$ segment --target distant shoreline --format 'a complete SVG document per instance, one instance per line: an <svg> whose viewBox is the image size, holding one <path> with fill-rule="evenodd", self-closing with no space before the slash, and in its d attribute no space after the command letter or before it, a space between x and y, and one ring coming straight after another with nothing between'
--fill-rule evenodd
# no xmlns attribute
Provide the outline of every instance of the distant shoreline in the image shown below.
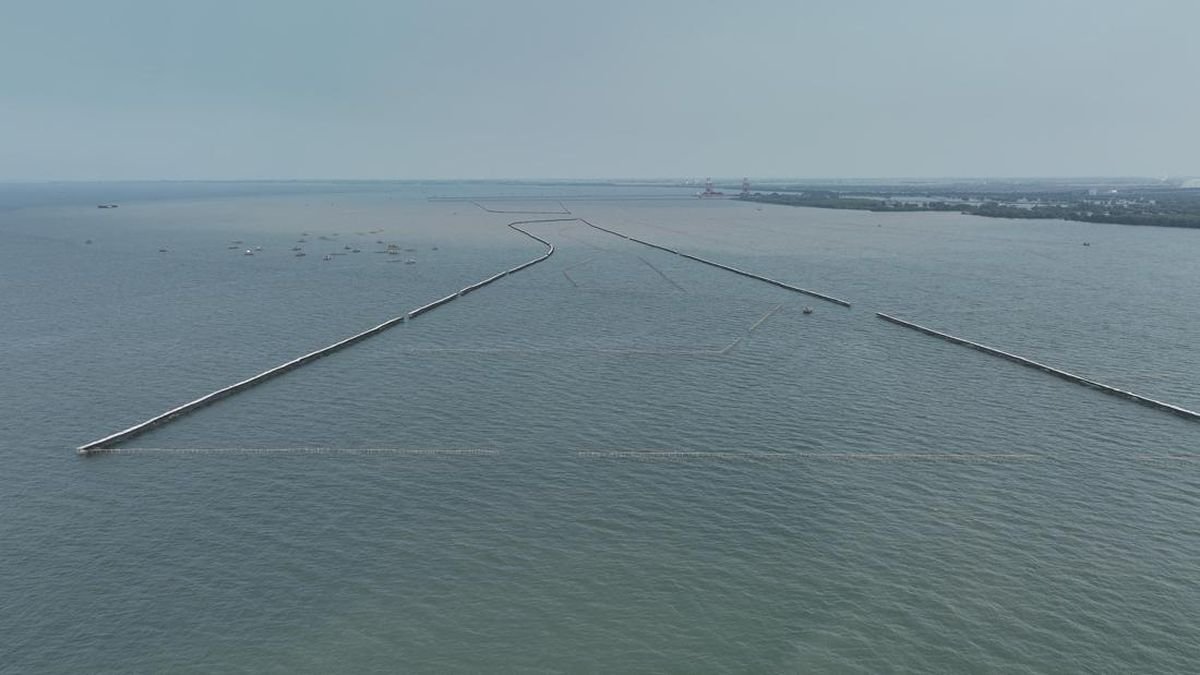
<svg viewBox="0 0 1200 675"><path fill-rule="evenodd" d="M754 193L735 197L741 201L818 208L856 210L885 213L904 212L950 212L987 217L1013 219L1053 219L1096 223L1200 229L1200 190L1139 190L1099 193L1085 191L1080 194L1042 193L1037 192L993 194L988 193L931 195L932 191L919 193L879 192L858 189L850 191L812 190L793 192Z"/></svg>

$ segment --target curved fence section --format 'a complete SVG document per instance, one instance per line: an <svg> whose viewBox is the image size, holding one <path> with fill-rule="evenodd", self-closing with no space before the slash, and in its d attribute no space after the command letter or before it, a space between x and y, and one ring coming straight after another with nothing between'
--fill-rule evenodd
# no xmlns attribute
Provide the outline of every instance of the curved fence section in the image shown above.
<svg viewBox="0 0 1200 675"><path fill-rule="evenodd" d="M536 258L506 270L449 295L405 313L352 336L269 369L251 377L176 407L131 427L77 447L78 453L84 456L107 450L116 444L143 434L182 416L300 367L315 360L339 351L401 323L410 320L448 303L465 294L483 287L513 273L517 272L547 259L554 253L554 245L518 226L526 224L575 221L574 218L550 219L509 222L508 227L545 245L546 251Z"/></svg>
<svg viewBox="0 0 1200 675"><path fill-rule="evenodd" d="M1096 389L1106 393L1137 402L1141 404L1167 411L1200 422L1200 413L1091 380L1032 360L1021 356L945 333L879 312L875 315L891 323L915 330L922 333L1012 361L1019 364L1049 373L1063 379Z"/></svg>

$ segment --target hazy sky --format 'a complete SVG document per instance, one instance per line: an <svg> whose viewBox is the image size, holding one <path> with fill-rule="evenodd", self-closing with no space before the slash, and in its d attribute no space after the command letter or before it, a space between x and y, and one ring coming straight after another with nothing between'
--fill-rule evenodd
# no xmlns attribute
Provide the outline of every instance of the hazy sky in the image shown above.
<svg viewBox="0 0 1200 675"><path fill-rule="evenodd" d="M1200 175L1200 38L1200 3L1193 0L794 0L727 2L608 1L222 0L0 0L0 179L373 178L469 178L724 176L949 176Z"/></svg>

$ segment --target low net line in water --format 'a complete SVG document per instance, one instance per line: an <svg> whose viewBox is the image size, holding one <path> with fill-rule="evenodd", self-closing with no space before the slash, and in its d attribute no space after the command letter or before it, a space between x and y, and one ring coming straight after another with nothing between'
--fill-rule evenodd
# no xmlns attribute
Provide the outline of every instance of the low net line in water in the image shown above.
<svg viewBox="0 0 1200 675"><path fill-rule="evenodd" d="M667 282L681 292L687 293L687 290L657 267L641 256L636 256L639 260L649 267Z"/></svg>
<svg viewBox="0 0 1200 675"><path fill-rule="evenodd" d="M627 347L579 347L575 348L465 347L460 348L450 347L408 348L395 350L396 354L509 354L532 355L583 355L606 354L631 355L692 356L721 356L731 345L725 347L673 347L651 348Z"/></svg>
<svg viewBox="0 0 1200 675"><path fill-rule="evenodd" d="M580 459L627 459L643 461L664 460L770 461L885 462L989 462L1042 461L1046 457L1029 453L997 453L925 452L921 453L885 452L799 452L777 451L705 451L683 450L578 450L575 456Z"/></svg>
<svg viewBox="0 0 1200 675"><path fill-rule="evenodd" d="M994 464L999 463L1044 462L1058 463L1062 458L1021 452L975 453L965 452L887 452L873 451L851 452L765 451L720 451L648 449L590 449L573 451L577 461L602 460L630 460L644 463L701 461L742 462L934 463ZM121 447L97 449L91 453L118 456L169 456L192 455L255 456L311 455L382 456L421 458L495 457L502 461L505 451L495 449L467 448L459 449L449 448L343 447L297 446L268 448L228 447L184 448ZM1139 454L1127 459L1142 464L1180 463L1200 464L1200 454L1165 453L1161 454Z"/></svg>
<svg viewBox="0 0 1200 675"><path fill-rule="evenodd" d="M704 346L652 347L560 347L546 348L524 347L415 347L398 349L396 353L464 353L487 354L530 354L543 355L552 354L575 355L587 354L677 356L709 357L726 355L741 344L771 318L783 310L785 305L780 303L773 306L752 324L741 334L723 347Z"/></svg>
<svg viewBox="0 0 1200 675"><path fill-rule="evenodd" d="M500 450L480 449L431 449L409 448L350 448L307 446L267 448L220 447L204 448L157 448L147 447L105 448L93 450L92 454L132 455L137 454L161 454L165 455L190 454L259 455L292 454L316 455L322 454L383 455L414 456L496 456L500 454Z"/></svg>
<svg viewBox="0 0 1200 675"><path fill-rule="evenodd" d="M579 284L568 273L568 271L589 263L595 260L596 256L594 256L568 266L562 269L562 274L574 287L578 288Z"/></svg>
<svg viewBox="0 0 1200 675"><path fill-rule="evenodd" d="M662 460L775 461L881 462L969 462L1043 461L1051 458L1029 453L894 452L733 451L618 449L590 449L574 451L575 460L606 459L648 461ZM235 456L320 455L371 455L407 457L501 457L506 453L496 449L409 448L296 446L268 448L234 447L172 448L138 447L115 447L95 450L94 454L117 455L218 455ZM1138 456L1138 460L1181 460L1181 456L1148 456Z"/></svg>
<svg viewBox="0 0 1200 675"><path fill-rule="evenodd" d="M851 303L826 294L802 288L761 275L686 253L664 246L630 236L614 230L596 225L583 218L577 218L578 221L598 230L653 248L743 276L765 282L787 290L807 295L848 308L851 307Z"/></svg>
<svg viewBox="0 0 1200 675"><path fill-rule="evenodd" d="M783 304L778 304L773 307L747 329L745 333L737 338L728 345L717 352L722 355L727 353L738 346L765 322L783 308Z"/></svg>
<svg viewBox="0 0 1200 675"><path fill-rule="evenodd" d="M1098 390L1102 392L1172 413L1196 421L1200 421L1200 413L1108 385L1046 365L1018 355L939 331L877 311L876 316L888 322L957 344L964 346L1051 374L1066 380Z"/></svg>
<svg viewBox="0 0 1200 675"><path fill-rule="evenodd" d="M557 202L560 210L556 211L528 210L498 210L487 207L477 201L472 200L471 203L487 213L506 214L541 215L571 215L571 211L565 207L561 201Z"/></svg>
<svg viewBox="0 0 1200 675"><path fill-rule="evenodd" d="M506 226L545 245L546 251L538 257L494 275L446 296L335 343L309 353L231 385L215 391L130 427L78 447L76 452L85 456L110 448L116 444L143 434L166 423L227 397L255 386L313 361L341 350L367 338L433 310L509 275L546 260L554 253L554 246L548 241L523 229L518 225L572 221L576 218L550 219L515 221Z"/></svg>
<svg viewBox="0 0 1200 675"><path fill-rule="evenodd" d="M608 246L604 246L588 240L582 237L572 234L570 225L559 228L557 234L561 237L575 241L591 249L602 252L611 254L616 253L615 249Z"/></svg>
<svg viewBox="0 0 1200 675"><path fill-rule="evenodd" d="M651 201L658 202L665 201L678 202L683 201L694 202L695 195L675 195L659 193L650 194L608 195L597 193L554 196L549 196L502 194L466 195L457 196L435 195L426 197L426 202L437 203L471 203L476 201L489 202L507 202L524 203L545 202L562 204L564 202L636 202Z"/></svg>

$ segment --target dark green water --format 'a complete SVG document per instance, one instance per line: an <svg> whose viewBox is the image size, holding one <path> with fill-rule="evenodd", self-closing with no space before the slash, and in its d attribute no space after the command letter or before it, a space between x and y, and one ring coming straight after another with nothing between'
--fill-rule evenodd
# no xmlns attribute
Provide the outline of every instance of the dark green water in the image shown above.
<svg viewBox="0 0 1200 675"><path fill-rule="evenodd" d="M453 184L5 186L0 205L0 335L7 346L1 383L0 669L15 672L273 671L278 672L1197 672L1199 665L1200 425L879 321L882 310L1188 408L1200 408L1200 325L1192 310L1200 285L1200 232L1069 223L988 220L944 214L874 214L637 197L645 193L618 189ZM549 260L373 339L136 439L120 453L81 460L72 448L360 330L537 255L542 247L503 226L529 216L486 213L464 202L427 202L427 195L567 196L566 208L592 222L853 301L847 310L632 243L572 222L530 227L558 248ZM375 241L397 242L416 264L391 263ZM494 209L554 209L554 202L494 200ZM95 210L95 201L121 201L119 210Z"/></svg>

